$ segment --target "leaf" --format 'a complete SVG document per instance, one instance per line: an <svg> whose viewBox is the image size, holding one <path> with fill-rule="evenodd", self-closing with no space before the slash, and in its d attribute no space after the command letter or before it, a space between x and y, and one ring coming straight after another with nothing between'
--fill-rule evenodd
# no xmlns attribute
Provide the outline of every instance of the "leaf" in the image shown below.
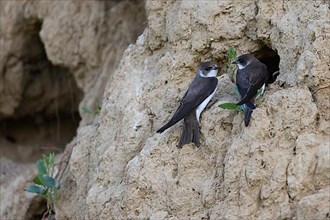
<svg viewBox="0 0 330 220"><path fill-rule="evenodd" d="M53 188L60 189L60 183L56 180L53 178L49 176L46 175L43 177L45 181L44 185L47 187Z"/></svg>
<svg viewBox="0 0 330 220"><path fill-rule="evenodd" d="M42 176L40 175L36 176L33 180L33 183L40 185L44 185L44 180Z"/></svg>
<svg viewBox="0 0 330 220"><path fill-rule="evenodd" d="M83 113L91 113L91 112L88 107L85 106L83 107L82 108Z"/></svg>
<svg viewBox="0 0 330 220"><path fill-rule="evenodd" d="M230 47L227 51L227 55L229 59L230 60L234 60L236 57L236 52L234 48L232 47Z"/></svg>
<svg viewBox="0 0 330 220"><path fill-rule="evenodd" d="M259 90L258 88L256 99L258 97L262 97L265 91L265 84L263 84L263 85Z"/></svg>
<svg viewBox="0 0 330 220"><path fill-rule="evenodd" d="M41 194L44 194L45 193L45 189L42 187L34 185L29 186L27 189L24 190L31 193Z"/></svg>
<svg viewBox="0 0 330 220"><path fill-rule="evenodd" d="M43 176L44 180L44 184L46 187L50 187L55 188L57 184L56 183L57 181L53 178L49 176L45 175Z"/></svg>
<svg viewBox="0 0 330 220"><path fill-rule="evenodd" d="M37 162L37 166L38 174L41 175L47 174L47 168L45 164L44 160L38 160Z"/></svg>
<svg viewBox="0 0 330 220"><path fill-rule="evenodd" d="M60 189L60 184L57 180L55 183L55 187L56 189Z"/></svg>
<svg viewBox="0 0 330 220"><path fill-rule="evenodd" d="M99 115L101 111L102 106L98 104L96 107L95 113L93 114L98 115Z"/></svg>
<svg viewBox="0 0 330 220"><path fill-rule="evenodd" d="M232 88L232 91L239 96L240 96L240 94L237 86L234 85Z"/></svg>
<svg viewBox="0 0 330 220"><path fill-rule="evenodd" d="M246 105L244 104L242 105L238 105L238 108L236 108L240 111L245 112L246 110Z"/></svg>
<svg viewBox="0 0 330 220"><path fill-rule="evenodd" d="M46 165L47 163L47 167L49 167L49 168L53 166L55 161L55 154L53 153L51 153L47 156L44 157L47 159Z"/></svg>
<svg viewBox="0 0 330 220"><path fill-rule="evenodd" d="M219 104L221 105L217 106L224 109L237 110L238 105L237 107L236 103L222 103L224 104Z"/></svg>

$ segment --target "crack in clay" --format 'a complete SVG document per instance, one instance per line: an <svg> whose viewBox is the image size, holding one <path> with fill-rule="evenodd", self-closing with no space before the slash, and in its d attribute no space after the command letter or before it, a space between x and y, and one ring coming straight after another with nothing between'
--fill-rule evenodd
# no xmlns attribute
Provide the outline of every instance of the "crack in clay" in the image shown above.
<svg viewBox="0 0 330 220"><path fill-rule="evenodd" d="M285 172L286 176L286 192L289 198L289 201L290 203L293 202L294 199L291 197L290 192L288 181L288 175L289 165L291 164L292 160L290 160L286 167L286 174Z"/></svg>

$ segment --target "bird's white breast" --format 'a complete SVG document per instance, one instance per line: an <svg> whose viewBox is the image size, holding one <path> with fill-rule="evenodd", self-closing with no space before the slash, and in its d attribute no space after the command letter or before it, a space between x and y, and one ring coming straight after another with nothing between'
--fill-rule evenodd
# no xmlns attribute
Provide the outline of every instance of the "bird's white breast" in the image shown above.
<svg viewBox="0 0 330 220"><path fill-rule="evenodd" d="M240 65L242 64L237 64L237 65L240 70L244 68L245 66Z"/></svg>
<svg viewBox="0 0 330 220"><path fill-rule="evenodd" d="M241 69L239 70L243 69L251 63L251 61L250 61L245 65L243 66L242 64L238 63L237 62L238 69Z"/></svg>
<svg viewBox="0 0 330 220"><path fill-rule="evenodd" d="M206 74L208 75L205 75L201 72L203 71L200 71L198 72L199 76L203 77L204 78L212 77L216 77L217 75L218 70L211 70L211 71Z"/></svg>
<svg viewBox="0 0 330 220"><path fill-rule="evenodd" d="M200 115L205 108L206 106L214 95L215 95L217 88L218 87L216 87L213 93L209 96L197 107L196 112L196 116L198 123L199 121Z"/></svg>

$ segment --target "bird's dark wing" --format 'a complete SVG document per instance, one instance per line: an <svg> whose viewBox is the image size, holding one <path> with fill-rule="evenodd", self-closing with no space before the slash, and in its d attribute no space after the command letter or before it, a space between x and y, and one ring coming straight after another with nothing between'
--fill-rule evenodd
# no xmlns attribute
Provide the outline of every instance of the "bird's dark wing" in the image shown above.
<svg viewBox="0 0 330 220"><path fill-rule="evenodd" d="M247 91L245 95L246 96L243 96L241 100L237 103L237 105L241 105L244 104L252 99L253 99L253 98L257 93L258 88L257 90L256 87L252 86L250 86Z"/></svg>
<svg viewBox="0 0 330 220"><path fill-rule="evenodd" d="M254 97L257 93L258 89L262 87L264 83L266 83L268 76L267 67L263 64L262 64L257 66L255 65L251 67L253 68L247 68L244 70L241 71L243 72L239 75L245 75L245 77L241 76L240 77L245 79L241 81L240 86L238 84L238 88L240 92L240 88L241 87L242 94L241 91L240 93L242 97L242 99L236 105L240 105L244 104L250 100L254 98Z"/></svg>
<svg viewBox="0 0 330 220"><path fill-rule="evenodd" d="M244 119L244 123L246 127L248 126L251 118L251 116L253 112L253 110L248 107L247 107L245 111Z"/></svg>
<svg viewBox="0 0 330 220"><path fill-rule="evenodd" d="M180 148L184 145L193 142L198 148L200 145L200 130L199 123L196 117L196 111L191 111L188 115L184 117L183 129L182 130L181 136L178 144L178 148Z"/></svg>
<svg viewBox="0 0 330 220"><path fill-rule="evenodd" d="M244 70L237 70L236 79L236 84L239 92L242 98L243 97L246 95L246 94L249 87L249 77L247 73L246 74Z"/></svg>
<svg viewBox="0 0 330 220"><path fill-rule="evenodd" d="M192 111L198 107L207 97L213 93L216 88L218 83L218 79L216 77L212 77L200 79L197 79L198 75L193 81L189 87L182 100L179 107L169 122L157 131L159 133L163 132L165 130L175 124L182 119Z"/></svg>

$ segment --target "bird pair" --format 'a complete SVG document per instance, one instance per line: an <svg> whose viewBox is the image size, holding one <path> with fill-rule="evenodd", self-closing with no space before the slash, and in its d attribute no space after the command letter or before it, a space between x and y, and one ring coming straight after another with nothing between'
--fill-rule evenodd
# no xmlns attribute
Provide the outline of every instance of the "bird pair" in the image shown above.
<svg viewBox="0 0 330 220"><path fill-rule="evenodd" d="M181 120L184 119L183 128L181 136L178 145L179 148L186 144L193 142L198 148L200 145L200 123L199 121L200 115L216 92L218 85L218 79L216 78L218 70L217 64L211 61L202 63L194 79L182 99L178 108L169 122L159 129L156 133L161 133ZM241 99L236 105L241 105L245 104L245 112L244 121L246 126L248 126L252 112L257 107L253 104L252 100L256 95L259 88L260 88L267 82L269 74L268 73L267 66L261 62L251 54L245 54L238 57L233 63L237 65L238 69L236 75L236 83Z"/></svg>

